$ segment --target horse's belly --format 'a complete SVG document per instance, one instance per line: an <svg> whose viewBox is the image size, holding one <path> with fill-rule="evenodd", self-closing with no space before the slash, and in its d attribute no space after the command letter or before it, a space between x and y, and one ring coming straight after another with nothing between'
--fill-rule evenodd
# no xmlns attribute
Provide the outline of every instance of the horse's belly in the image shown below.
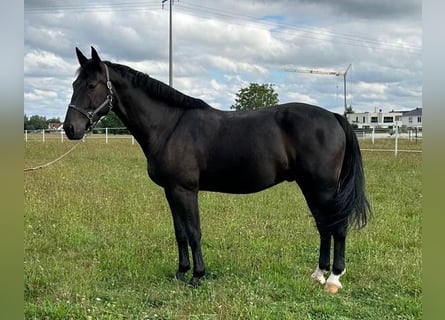
<svg viewBox="0 0 445 320"><path fill-rule="evenodd" d="M221 141L220 145L222 149L211 154L205 161L200 174L200 189L204 190L231 193L252 193L260 191L272 186L289 178L290 174L290 160L287 155L282 139L276 133L267 135L243 139L242 136L239 140ZM268 143L264 142L269 139Z"/></svg>
<svg viewBox="0 0 445 320"><path fill-rule="evenodd" d="M201 176L199 186L200 190L219 192L239 194L244 194L258 192L277 184L283 181L283 175L278 175L270 170L257 171L255 172L250 171L246 168L245 170L224 170L218 173L203 173Z"/></svg>
<svg viewBox="0 0 445 320"><path fill-rule="evenodd" d="M254 185L246 183L243 181L226 181L222 182L214 182L210 183L206 182L200 183L199 189L205 191L220 192L224 193L241 194L245 194L258 192L268 188L276 184L277 183L262 184L258 184Z"/></svg>

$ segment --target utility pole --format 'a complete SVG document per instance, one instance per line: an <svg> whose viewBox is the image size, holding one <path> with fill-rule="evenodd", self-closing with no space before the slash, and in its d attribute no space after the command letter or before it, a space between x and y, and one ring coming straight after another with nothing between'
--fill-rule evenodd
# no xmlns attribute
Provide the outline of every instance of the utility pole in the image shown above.
<svg viewBox="0 0 445 320"><path fill-rule="evenodd" d="M174 0L169 0L169 86L173 87L173 72L172 53L172 5ZM162 8L164 8L164 3L168 0L162 0Z"/></svg>
<svg viewBox="0 0 445 320"><path fill-rule="evenodd" d="M352 64L350 64L343 74L344 82L344 114L345 118L347 114L347 110L346 93L346 76L349 69L351 68Z"/></svg>
<svg viewBox="0 0 445 320"><path fill-rule="evenodd" d="M307 69L287 69L284 71L291 72L303 73L316 74L330 75L337 76L343 76L344 84L344 115L346 116L347 111L346 92L346 77L348 72L352 65L351 63L344 72L330 71L321 70Z"/></svg>

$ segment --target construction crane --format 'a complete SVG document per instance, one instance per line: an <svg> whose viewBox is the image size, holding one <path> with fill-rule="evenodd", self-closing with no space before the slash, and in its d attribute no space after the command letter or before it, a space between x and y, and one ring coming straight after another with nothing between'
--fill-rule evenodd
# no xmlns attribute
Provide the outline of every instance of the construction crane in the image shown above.
<svg viewBox="0 0 445 320"><path fill-rule="evenodd" d="M344 111L345 117L347 112L346 91L346 77L349 70L351 68L352 64L350 64L344 72L331 71L312 69L285 69L286 72L293 72L302 73L317 74L328 75L339 76L343 76L344 84Z"/></svg>
<svg viewBox="0 0 445 320"><path fill-rule="evenodd" d="M317 74L321 74L338 76L342 75L342 73L335 71L316 70L312 69L287 69L284 71L291 72L304 73Z"/></svg>

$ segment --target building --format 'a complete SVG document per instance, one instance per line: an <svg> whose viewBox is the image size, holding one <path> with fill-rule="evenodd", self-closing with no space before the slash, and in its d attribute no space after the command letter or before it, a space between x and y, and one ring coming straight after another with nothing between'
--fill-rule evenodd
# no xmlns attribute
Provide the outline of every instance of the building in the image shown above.
<svg viewBox="0 0 445 320"><path fill-rule="evenodd" d="M63 123L57 122L55 123L49 123L48 126L48 130L54 131L58 131L62 130L63 126Z"/></svg>
<svg viewBox="0 0 445 320"><path fill-rule="evenodd" d="M416 109L409 111L407 111L403 112L402 117L402 126L404 126L407 128L421 128L423 127L422 122L422 108L416 108Z"/></svg>
<svg viewBox="0 0 445 320"><path fill-rule="evenodd" d="M380 110L377 112L373 112L353 113L347 114L347 118L349 122L355 126L360 129L373 128L378 128L393 129L397 124L400 128L403 126L407 128L422 128L422 108L417 108L410 111L399 111L383 112Z"/></svg>
<svg viewBox="0 0 445 320"><path fill-rule="evenodd" d="M350 123L354 125L359 129L364 128L393 128L397 123L401 123L402 119L402 112L393 112L395 111L387 112L383 112L380 110L379 112L375 112L353 113L347 114L347 118Z"/></svg>

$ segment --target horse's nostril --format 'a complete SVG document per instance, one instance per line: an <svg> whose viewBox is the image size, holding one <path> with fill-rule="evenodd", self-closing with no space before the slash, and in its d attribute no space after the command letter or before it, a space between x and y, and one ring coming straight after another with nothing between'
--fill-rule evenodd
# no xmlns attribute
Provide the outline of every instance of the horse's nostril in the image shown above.
<svg viewBox="0 0 445 320"><path fill-rule="evenodd" d="M75 130L74 131L74 126L72 125L66 125L64 128L65 132L69 138L74 136Z"/></svg>

